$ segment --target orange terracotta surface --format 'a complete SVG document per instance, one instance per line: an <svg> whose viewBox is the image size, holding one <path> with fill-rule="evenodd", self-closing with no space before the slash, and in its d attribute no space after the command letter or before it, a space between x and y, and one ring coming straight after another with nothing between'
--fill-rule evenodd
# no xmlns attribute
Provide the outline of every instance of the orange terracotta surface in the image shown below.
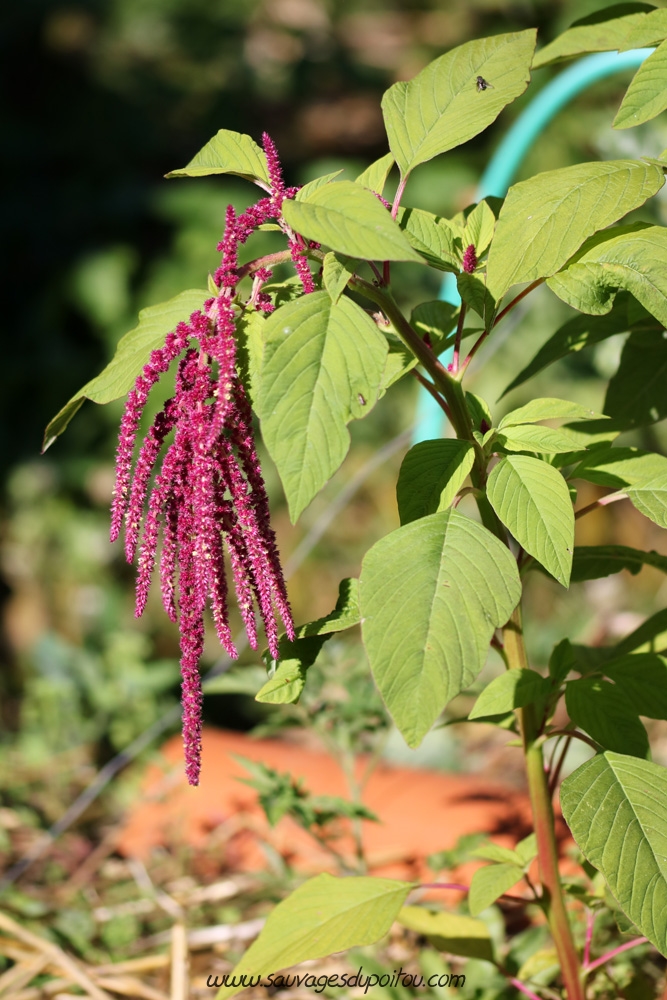
<svg viewBox="0 0 667 1000"><path fill-rule="evenodd" d="M231 755L239 754L301 779L312 794L349 797L344 777L336 761L325 752L274 739L255 740L243 734L205 729L203 736L203 765L201 783L197 789L186 786L180 737L171 738L162 748L163 766L150 765L145 776L142 800L129 812L118 846L124 855L145 858L156 845L184 843L201 848L213 836L225 849L227 866L236 870L251 871L267 867L266 843L293 865L306 873L336 869L331 856L287 816L271 829L264 816L255 790L237 780L249 775ZM362 822L364 848L372 874L395 878L424 879L431 874L425 860L428 855L454 846L461 835L482 831L509 847L531 831L528 797L512 788L475 776L414 769L379 763L364 788L364 804L380 818L380 823ZM341 825L342 836L334 842L338 852L353 858L353 843L348 827Z"/></svg>

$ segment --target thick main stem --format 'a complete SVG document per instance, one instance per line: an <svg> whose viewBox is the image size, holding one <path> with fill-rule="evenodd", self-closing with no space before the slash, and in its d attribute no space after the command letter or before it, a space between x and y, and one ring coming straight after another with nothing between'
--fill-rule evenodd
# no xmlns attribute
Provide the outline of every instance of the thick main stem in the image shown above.
<svg viewBox="0 0 667 1000"><path fill-rule="evenodd" d="M557 847L555 835L555 821L544 763L543 744L539 735L534 706L530 705L518 711L525 755L527 776L538 851L538 867L543 890L543 904L559 959L563 979L568 1000L584 1000L584 990L580 975L580 966L565 905L559 876ZM508 664L511 669L527 669L528 663L522 627L521 610L519 605L503 630L503 642Z"/></svg>

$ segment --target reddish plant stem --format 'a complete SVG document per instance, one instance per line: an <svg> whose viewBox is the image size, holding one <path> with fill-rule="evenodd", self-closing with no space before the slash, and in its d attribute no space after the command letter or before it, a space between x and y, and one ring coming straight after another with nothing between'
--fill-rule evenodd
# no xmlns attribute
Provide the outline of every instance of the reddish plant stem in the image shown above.
<svg viewBox="0 0 667 1000"><path fill-rule="evenodd" d="M515 987L520 992L531 1000L543 1000L538 995L531 991L528 987L515 977L509 977L509 983Z"/></svg>
<svg viewBox="0 0 667 1000"><path fill-rule="evenodd" d="M419 888L428 888L454 890L465 892L469 892L469 886L458 883L443 883L435 882L433 883L422 883Z"/></svg>
<svg viewBox="0 0 667 1000"><path fill-rule="evenodd" d="M496 317L491 327L482 334L475 343L461 366L461 373L465 372L472 359L491 332L506 315L525 297L538 286L544 282L545 278L540 278L530 284L515 297Z"/></svg>
<svg viewBox="0 0 667 1000"><path fill-rule="evenodd" d="M584 992L580 977L580 966L564 901L560 880L553 808L544 765L543 746L533 704L518 710L524 750L529 790L538 849L538 865L542 891L541 901L553 937L561 969L567 1000L584 1000ZM523 635L520 604L502 631L505 651L510 669L527 669L528 662Z"/></svg>
<svg viewBox="0 0 667 1000"><path fill-rule="evenodd" d="M413 374L420 383L430 394L435 400L450 420L451 420L451 412L447 404L434 385L419 372L415 369L413 369Z"/></svg>
<svg viewBox="0 0 667 1000"><path fill-rule="evenodd" d="M549 777L549 791L552 798L558 785L558 782L563 765L571 744L572 736L568 735L565 740L560 756L555 766L552 770Z"/></svg>
<svg viewBox="0 0 667 1000"><path fill-rule="evenodd" d="M401 200L406 186L409 174L404 176L402 176L399 182L392 206L391 213L392 218L396 219L400 205Z"/></svg>
<svg viewBox="0 0 667 1000"><path fill-rule="evenodd" d="M586 933L583 957L583 968L586 969L590 966L590 954L594 928L595 914L591 911L587 909L586 916Z"/></svg>
<svg viewBox="0 0 667 1000"><path fill-rule="evenodd" d="M620 492L615 492L599 499L584 507L575 512L575 519L577 519L596 509L601 508L609 504L628 499L627 494Z"/></svg>
<svg viewBox="0 0 667 1000"><path fill-rule="evenodd" d="M644 937L640 937L621 945L607 953L583 968L586 974L605 964L621 953L648 942L648 938Z"/></svg>
<svg viewBox="0 0 667 1000"><path fill-rule="evenodd" d="M549 737L558 736L565 736L578 739L590 746L597 753L600 749L599 745L592 739L577 730L569 730L566 729L562 730L553 730L549 733Z"/></svg>

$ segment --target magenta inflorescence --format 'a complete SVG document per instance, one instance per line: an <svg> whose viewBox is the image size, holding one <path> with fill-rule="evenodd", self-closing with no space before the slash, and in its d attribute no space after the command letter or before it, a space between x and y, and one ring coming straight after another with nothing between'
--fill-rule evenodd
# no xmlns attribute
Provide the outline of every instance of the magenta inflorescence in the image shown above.
<svg viewBox="0 0 667 1000"><path fill-rule="evenodd" d="M466 273L474 273L478 262L474 243L467 246L464 252L462 262L463 271Z"/></svg>
<svg viewBox="0 0 667 1000"><path fill-rule="evenodd" d="M125 554L130 563L138 556L136 615L144 611L161 540L159 571L163 604L170 619L178 622L180 631L184 746L187 779L198 785L201 760L201 719L202 697L199 663L205 642L204 615L209 605L219 640L231 658L238 656L230 629L226 560L231 570L237 603L252 648L257 648L256 608L264 624L270 655L277 660L280 620L289 638L294 640L294 627L274 533L270 524L269 504L255 446L250 404L237 368L235 329L240 309L251 307L268 312L274 307L261 286L273 276L267 267L255 268L251 296L246 304L238 302L238 248L260 224L276 218L286 233L291 256L306 293L315 289L305 253L311 244L289 230L281 218L281 205L298 190L284 187L278 153L267 134L263 138L272 192L238 216L231 206L227 209L224 236L218 247L223 257L213 279L219 292L166 337L164 347L154 350L130 393L120 427L110 538L116 540L125 524ZM175 392L155 418L133 463L138 426L150 389L178 358ZM157 462L171 433L159 471L155 474Z"/></svg>

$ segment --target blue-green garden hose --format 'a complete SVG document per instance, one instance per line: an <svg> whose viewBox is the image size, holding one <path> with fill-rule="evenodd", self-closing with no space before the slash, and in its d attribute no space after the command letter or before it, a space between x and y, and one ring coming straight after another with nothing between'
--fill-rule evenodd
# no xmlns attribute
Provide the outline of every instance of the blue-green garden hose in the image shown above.
<svg viewBox="0 0 667 1000"><path fill-rule="evenodd" d="M476 202L490 195L504 197L523 159L535 140L560 109L594 82L623 70L639 66L654 50L650 47L622 52L607 52L594 54L579 60L562 72L541 90L516 120L496 150L477 187ZM434 400L424 389L420 389L417 410L416 426L413 443L442 436L444 423L442 411ZM455 275L449 273L444 276L439 298L456 305L460 302ZM450 351L440 358L447 363L452 360Z"/></svg>

